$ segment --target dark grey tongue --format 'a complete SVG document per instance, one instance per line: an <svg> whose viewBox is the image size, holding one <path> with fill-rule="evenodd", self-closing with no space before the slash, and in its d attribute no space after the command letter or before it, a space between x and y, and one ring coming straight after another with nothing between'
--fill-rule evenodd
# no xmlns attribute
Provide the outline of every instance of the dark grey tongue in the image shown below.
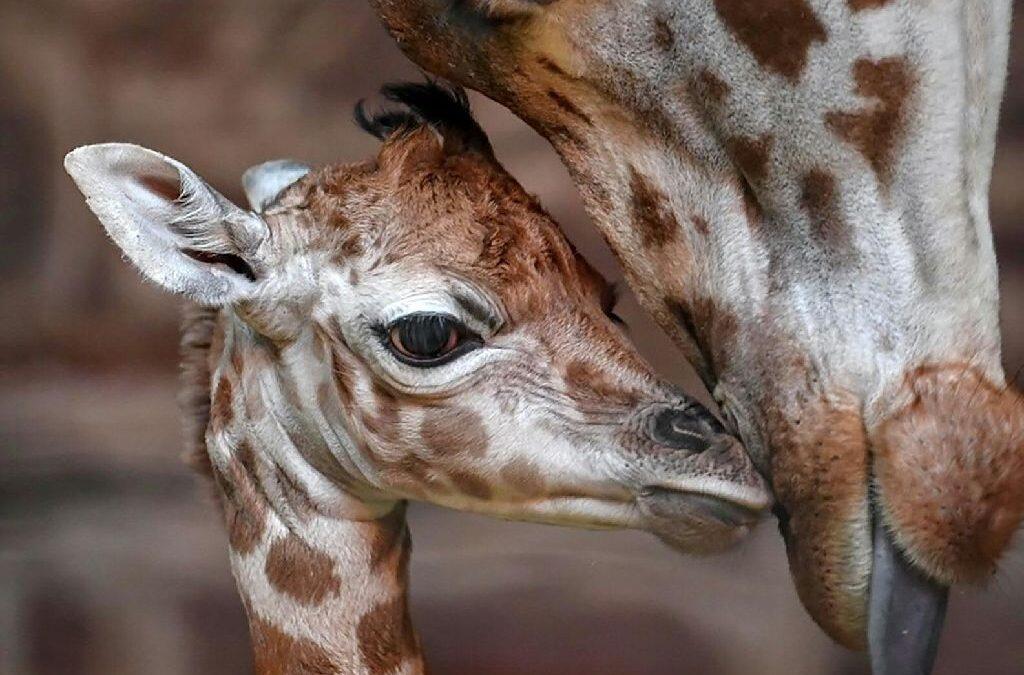
<svg viewBox="0 0 1024 675"><path fill-rule="evenodd" d="M886 529L876 515L874 529L873 563L870 586L868 637L872 671L874 675L929 675L932 671L947 606L948 588L932 582L912 567L895 545Z"/></svg>

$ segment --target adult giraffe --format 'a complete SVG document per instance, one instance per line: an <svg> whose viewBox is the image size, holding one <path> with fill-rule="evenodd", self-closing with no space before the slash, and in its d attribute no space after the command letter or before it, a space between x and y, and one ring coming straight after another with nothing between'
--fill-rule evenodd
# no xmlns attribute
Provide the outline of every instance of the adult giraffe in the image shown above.
<svg viewBox="0 0 1024 675"><path fill-rule="evenodd" d="M948 584L988 578L1024 511L1024 405L1006 383L1000 360L997 273L986 206L995 130L1005 73L1010 7L1008 0L645 0L372 0L387 27L412 59L428 70L470 86L505 104L553 143L578 185L589 213L616 253L641 301L684 350L774 486L791 567L801 600L818 623L841 644L860 649L870 640L877 668L926 667L933 657Z"/></svg>

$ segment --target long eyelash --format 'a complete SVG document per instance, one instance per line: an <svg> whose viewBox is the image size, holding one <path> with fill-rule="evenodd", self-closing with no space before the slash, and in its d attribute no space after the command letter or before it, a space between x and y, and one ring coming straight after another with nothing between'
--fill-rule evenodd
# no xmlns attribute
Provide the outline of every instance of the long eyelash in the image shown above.
<svg viewBox="0 0 1024 675"><path fill-rule="evenodd" d="M429 312L407 315L386 324L379 324L373 329L378 335L383 345L396 359L409 366L427 368L443 365L483 345L482 338L455 319L462 341L455 349L433 360L417 360L404 355L391 347L390 334L391 329L403 320L418 322L436 320L440 319L438 315Z"/></svg>

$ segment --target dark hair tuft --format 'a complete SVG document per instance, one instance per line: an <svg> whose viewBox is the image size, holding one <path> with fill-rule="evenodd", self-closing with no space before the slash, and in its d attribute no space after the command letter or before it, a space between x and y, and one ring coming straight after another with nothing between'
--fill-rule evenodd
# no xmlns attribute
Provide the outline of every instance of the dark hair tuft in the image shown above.
<svg viewBox="0 0 1024 675"><path fill-rule="evenodd" d="M365 101L360 101L353 112L357 126L383 141L397 133L403 133L422 126L430 126L444 137L446 150L453 152L472 150L492 155L491 146L485 133L473 117L465 90L460 87L428 80L424 82L393 83L382 86L381 93L386 100L399 105L401 109L385 109L371 114L367 112Z"/></svg>

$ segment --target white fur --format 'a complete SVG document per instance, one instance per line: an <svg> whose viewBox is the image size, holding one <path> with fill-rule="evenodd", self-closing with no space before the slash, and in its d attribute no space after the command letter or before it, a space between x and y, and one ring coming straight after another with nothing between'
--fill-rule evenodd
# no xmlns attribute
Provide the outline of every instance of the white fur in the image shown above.
<svg viewBox="0 0 1024 675"><path fill-rule="evenodd" d="M157 152L131 144L110 143L80 147L66 155L64 165L111 238L145 276L167 289L206 305L220 305L242 298L252 291L253 283L243 275L218 265L200 262L183 253L185 249L238 256L255 268L259 265L254 255L267 233L266 225L259 216L233 205L186 166ZM176 199L148 188L142 180L158 181L169 186L178 185Z"/></svg>
<svg viewBox="0 0 1024 675"><path fill-rule="evenodd" d="M251 209L258 213L262 213L267 207L273 203L284 190L310 172L310 166L288 159L279 159L262 163L246 170L242 177L242 184Z"/></svg>

